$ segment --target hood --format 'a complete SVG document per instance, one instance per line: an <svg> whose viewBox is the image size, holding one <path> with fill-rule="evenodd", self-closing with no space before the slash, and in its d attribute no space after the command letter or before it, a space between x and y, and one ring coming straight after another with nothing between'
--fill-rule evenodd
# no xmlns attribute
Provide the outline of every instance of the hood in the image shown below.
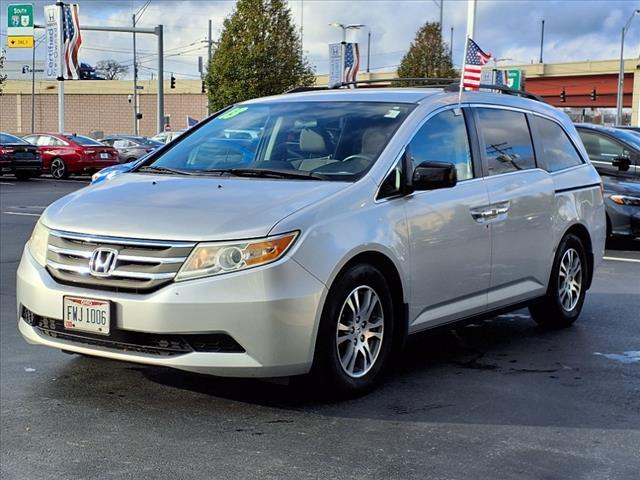
<svg viewBox="0 0 640 480"><path fill-rule="evenodd" d="M345 183L320 181L214 177L183 177L132 173L114 177L110 181L92 185L66 196L49 206L41 219L47 227L59 230L96 235L165 240L208 241L239 239L266 236L276 223L292 213L344 189Z"/></svg>
<svg viewBox="0 0 640 480"><path fill-rule="evenodd" d="M602 175L601 178L606 192L614 194L625 194L640 197L640 179L629 177L617 177Z"/></svg>

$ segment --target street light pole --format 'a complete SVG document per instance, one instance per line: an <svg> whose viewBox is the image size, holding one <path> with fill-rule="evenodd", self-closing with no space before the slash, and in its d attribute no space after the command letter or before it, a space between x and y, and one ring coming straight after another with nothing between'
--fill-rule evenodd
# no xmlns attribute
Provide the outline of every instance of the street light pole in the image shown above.
<svg viewBox="0 0 640 480"><path fill-rule="evenodd" d="M636 14L640 14L640 9L636 9L631 15L625 26L622 28L621 35L620 58L619 69L618 86L616 106L617 107L616 116L616 124L620 126L622 122L623 110L624 84L624 57L623 59L624 51L624 41L626 32L629 28L632 21Z"/></svg>

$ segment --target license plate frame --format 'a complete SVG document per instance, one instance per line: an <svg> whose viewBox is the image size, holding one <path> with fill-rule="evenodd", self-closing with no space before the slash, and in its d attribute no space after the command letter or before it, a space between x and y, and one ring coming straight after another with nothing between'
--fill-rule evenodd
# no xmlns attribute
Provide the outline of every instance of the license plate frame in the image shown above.
<svg viewBox="0 0 640 480"><path fill-rule="evenodd" d="M67 296L63 296L63 310L62 315L64 330L71 332L78 332L87 333L104 336L109 336L111 331L112 317L112 306L110 301L85 297Z"/></svg>

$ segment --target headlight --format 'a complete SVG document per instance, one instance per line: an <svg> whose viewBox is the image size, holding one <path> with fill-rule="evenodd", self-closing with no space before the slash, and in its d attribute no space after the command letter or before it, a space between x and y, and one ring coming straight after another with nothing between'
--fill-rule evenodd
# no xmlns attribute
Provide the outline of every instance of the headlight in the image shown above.
<svg viewBox="0 0 640 480"><path fill-rule="evenodd" d="M629 196L625 195L619 195L611 195L610 198L613 202L620 205L635 206L640 206L640 197Z"/></svg>
<svg viewBox="0 0 640 480"><path fill-rule="evenodd" d="M45 266L46 264L46 260L48 244L48 239L49 233L47 228L38 219L28 243L28 248L31 254L40 265Z"/></svg>
<svg viewBox="0 0 640 480"><path fill-rule="evenodd" d="M226 242L202 243L196 246L176 276L176 281L218 275L264 265L275 261L282 257L294 242L298 235L298 231L286 234L260 239L236 242Z"/></svg>

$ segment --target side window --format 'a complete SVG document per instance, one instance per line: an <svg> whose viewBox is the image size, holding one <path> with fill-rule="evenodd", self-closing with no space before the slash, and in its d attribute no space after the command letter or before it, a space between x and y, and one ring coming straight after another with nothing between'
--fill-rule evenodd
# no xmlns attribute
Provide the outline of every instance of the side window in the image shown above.
<svg viewBox="0 0 640 480"><path fill-rule="evenodd" d="M625 156L625 152L623 146L612 140L611 140L604 136L597 133L587 132L580 129L579 134L581 138L589 156L592 161L597 161L611 163L614 158L621 156Z"/></svg>
<svg viewBox="0 0 640 480"><path fill-rule="evenodd" d="M37 145L37 143L38 137L34 135L29 135L31 136L27 136L23 137L23 139L31 144L36 145Z"/></svg>
<svg viewBox="0 0 640 480"><path fill-rule="evenodd" d="M536 167L531 137L525 114L515 111L485 108L477 108L479 126L481 133L481 146L485 151L489 175L494 175L528 169L532 169Z"/></svg>
<svg viewBox="0 0 640 480"><path fill-rule="evenodd" d="M51 138L51 137L44 135L37 137L37 145L40 146L49 146L54 144L50 142Z"/></svg>
<svg viewBox="0 0 640 480"><path fill-rule="evenodd" d="M532 120L536 127L540 138L541 150L542 159L547 171L552 172L583 164L583 161L569 138L562 128L553 121L533 115Z"/></svg>
<svg viewBox="0 0 640 480"><path fill-rule="evenodd" d="M456 115L452 109L441 112L427 121L414 136L410 143L410 149L414 168L424 161L434 161L451 163L456 166L458 181L462 181L473 177L473 169L467 131L463 115Z"/></svg>
<svg viewBox="0 0 640 480"><path fill-rule="evenodd" d="M99 141L101 142L101 143L107 146L113 146L115 140L113 139L104 139Z"/></svg>
<svg viewBox="0 0 640 480"><path fill-rule="evenodd" d="M117 149L130 147L129 146L129 142L127 140L119 139L120 140L115 140L113 143L113 147Z"/></svg>

